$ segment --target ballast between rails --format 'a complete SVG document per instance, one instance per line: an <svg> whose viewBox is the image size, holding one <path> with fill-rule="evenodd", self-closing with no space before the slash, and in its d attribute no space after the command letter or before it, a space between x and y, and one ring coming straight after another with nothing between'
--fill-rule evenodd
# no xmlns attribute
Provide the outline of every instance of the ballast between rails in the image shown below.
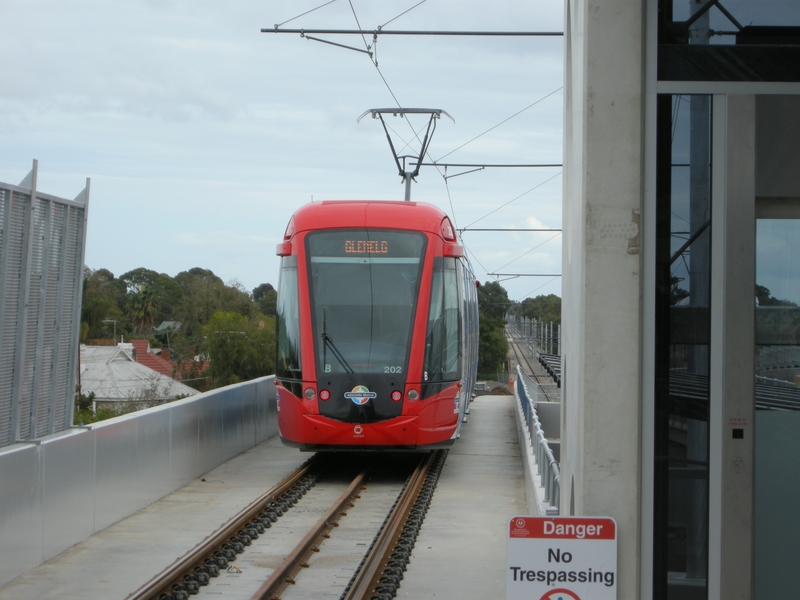
<svg viewBox="0 0 800 600"><path fill-rule="evenodd" d="M315 455L269 490L250 503L191 550L127 597L126 600L153 600L162 596L175 597L173 588L178 585L185 589L187 583L195 589L198 587L197 578L199 572L205 573L207 561L222 562L221 559L214 559L213 555L240 532L250 523L275 502L283 497L299 484L303 478L308 476L319 463L319 456ZM187 596L191 593L186 591Z"/></svg>
<svg viewBox="0 0 800 600"><path fill-rule="evenodd" d="M346 507L352 507L355 500L360 497L359 493L366 479L374 465L369 465L357 475L345 491L309 532L305 535L303 539L284 561L260 587L253 596L251 600L269 600L280 597L280 593L290 584L295 584L294 577L300 572L303 567L308 567L307 560L314 552L318 552L322 541L337 524L340 518L346 515Z"/></svg>

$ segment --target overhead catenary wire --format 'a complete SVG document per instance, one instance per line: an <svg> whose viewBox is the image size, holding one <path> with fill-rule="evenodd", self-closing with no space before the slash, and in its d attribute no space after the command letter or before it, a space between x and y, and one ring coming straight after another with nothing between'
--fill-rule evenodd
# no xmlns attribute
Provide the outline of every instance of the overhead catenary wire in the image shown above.
<svg viewBox="0 0 800 600"><path fill-rule="evenodd" d="M549 228L471 228L467 229L459 229L459 233L468 232L539 232L561 232L561 229Z"/></svg>
<svg viewBox="0 0 800 600"><path fill-rule="evenodd" d="M476 37L563 37L563 32L557 31L460 31L438 30L394 30L376 29L372 30L358 29L296 29L262 28L261 33L312 34L341 35L389 35L412 36L443 36Z"/></svg>
<svg viewBox="0 0 800 600"><path fill-rule="evenodd" d="M361 30L361 26L356 13L355 9L353 5L352 0L348 0L350 7L357 25ZM362 33L361 36L364 42L364 44L368 52L371 49L369 44L367 42L364 33Z"/></svg>
<svg viewBox="0 0 800 600"><path fill-rule="evenodd" d="M364 39L365 44L370 58L370 62L373 64L385 85L395 102L398 108L403 108L394 92L389 85L378 64L377 58L370 53L371 48ZM425 155L429 156L425 143L421 141L417 132L408 119L406 119L416 140L421 144L421 149L420 156L418 157L417 172L420 167ZM360 30L361 28L356 12L351 0L348 0L355 19ZM373 32L374 45L377 45L377 39L378 31ZM436 166L438 173L442 174L441 170ZM406 141L404 149L409 145ZM453 218L455 221L455 214L453 214ZM385 122L381 119L385 126Z"/></svg>
<svg viewBox="0 0 800 600"><path fill-rule="evenodd" d="M280 23L274 25L274 29L276 30L283 25L322 8L333 3L338 0L330 0L323 4L307 11L292 18ZM262 32L264 31L262 28Z"/></svg>
<svg viewBox="0 0 800 600"><path fill-rule="evenodd" d="M436 162L432 163L423 163L422 166L439 166L443 167L474 168L480 169L491 168L560 168L564 166L560 163L541 163L519 164L497 164L475 163L443 163Z"/></svg>
<svg viewBox="0 0 800 600"><path fill-rule="evenodd" d="M490 128L447 153L443 155L433 162L435 163L450 155L476 140L512 119L561 90L563 89L563 85L549 93L517 112Z"/></svg>
<svg viewBox="0 0 800 600"><path fill-rule="evenodd" d="M449 186L448 181L448 177L445 175L443 175L446 190L451 210L451 213L453 217L453 224L458 232L457 219L456 221L455 210L453 204ZM461 240L462 244L463 246L463 240ZM446 172L446 166L445 168L445 174Z"/></svg>
<svg viewBox="0 0 800 600"><path fill-rule="evenodd" d="M520 302L526 298L530 297L534 293L543 287L551 283L560 277L562 275L553 276L553 277L544 283L540 285L534 289L528 292L517 300L515 302Z"/></svg>
<svg viewBox="0 0 800 600"><path fill-rule="evenodd" d="M484 219L528 194L562 174L560 170L559 172L547 179L541 182L532 188L521 194L517 196L511 200L491 211L482 217L474 221L467 225L464 229L468 229L468 228Z"/></svg>
<svg viewBox="0 0 800 600"><path fill-rule="evenodd" d="M402 30L388 31L384 29L387 25L423 4L427 1L422 0L373 30L365 30L361 25L352 0L347 0L358 30L317 29L287 30L279 29L282 25L334 2L331 0L313 9L275 26L274 30L262 29L264 33L298 33L304 37L368 54L372 63L397 107L402 108L400 101L378 64L377 55L377 43L379 34L421 36L426 35L459 36L520 37L543 36L562 36L564 32L478 31L416 31ZM419 166L434 166L444 181L454 225L458 231L463 231L557 177L561 172L556 174L469 224L462 230L458 229L458 223L451 190L447 179L487 168L560 168L562 164L531 164L527 165L515 164L467 164L463 163L443 164L441 160L492 131L563 89L563 85L545 95L488 129L435 160L430 155L427 148L423 148L421 154L417 159ZM365 50L316 38L312 38L307 34L354 34L361 35ZM447 166L473 169L472 170L447 176ZM464 245L466 250L485 272L489 272L471 250ZM414 139L421 143L419 134L407 118ZM403 150L411 145L391 127L392 132L404 142ZM373 35L373 42L371 46L368 42L365 35ZM534 248L525 253L532 252Z"/></svg>
<svg viewBox="0 0 800 600"><path fill-rule="evenodd" d="M273 30L277 31L282 26L297 19L336 2L338 0L329 0L329 1L280 23L276 23ZM421 0L421 1L402 12L384 23L384 24L377 27L377 31L380 31L389 24L408 13L427 1L428 0ZM360 22L359 24L357 19L358 28L361 29ZM262 32L266 32L269 30L262 29ZM365 31L364 33L374 33ZM352 1L351 3L351 9L352 7Z"/></svg>
<svg viewBox="0 0 800 600"><path fill-rule="evenodd" d="M502 269L511 264L515 262L546 243L552 240L561 235L561 232L559 232L555 235L540 243L525 252L514 259L497 268L496 270Z"/></svg>
<svg viewBox="0 0 800 600"><path fill-rule="evenodd" d="M462 241L462 245L463 244L466 251L471 255L476 262L484 271L484 272L488 273L488 269L482 264L475 254L467 245L463 243L463 239Z"/></svg>
<svg viewBox="0 0 800 600"><path fill-rule="evenodd" d="M387 25L408 13L427 1L428 0L421 0L421 1L401 13L380 26L378 26L378 30L380 30Z"/></svg>

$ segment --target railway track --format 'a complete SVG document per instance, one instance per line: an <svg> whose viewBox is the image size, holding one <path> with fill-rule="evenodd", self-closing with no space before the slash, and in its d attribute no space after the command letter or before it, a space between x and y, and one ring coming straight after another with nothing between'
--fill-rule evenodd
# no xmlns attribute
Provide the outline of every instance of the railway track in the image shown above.
<svg viewBox="0 0 800 600"><path fill-rule="evenodd" d="M519 336L510 328L508 330L509 347L514 356L514 360L522 367L524 372L532 378L537 384L548 383L547 381L543 382L536 373L534 365L528 357L526 350ZM543 387L542 392L547 400L551 402L551 399Z"/></svg>
<svg viewBox="0 0 800 600"><path fill-rule="evenodd" d="M396 594L446 456L446 450L423 454L317 454L298 469L226 522L188 553L129 596L129 600L186 600L191 596L253 599L338 598L345 600L366 599L387 600Z"/></svg>

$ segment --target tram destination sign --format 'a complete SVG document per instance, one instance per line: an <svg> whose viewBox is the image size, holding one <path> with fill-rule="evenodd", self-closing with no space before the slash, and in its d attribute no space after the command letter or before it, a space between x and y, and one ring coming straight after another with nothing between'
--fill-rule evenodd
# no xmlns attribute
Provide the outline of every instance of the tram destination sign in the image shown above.
<svg viewBox="0 0 800 600"><path fill-rule="evenodd" d="M608 517L546 517L518 516L510 519L508 526L507 551L506 600L617 600L617 538L615 521Z"/></svg>

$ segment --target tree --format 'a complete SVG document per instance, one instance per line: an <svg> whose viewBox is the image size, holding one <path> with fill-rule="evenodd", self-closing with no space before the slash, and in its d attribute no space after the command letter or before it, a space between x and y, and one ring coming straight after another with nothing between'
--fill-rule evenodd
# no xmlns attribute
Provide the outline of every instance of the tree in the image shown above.
<svg viewBox="0 0 800 600"><path fill-rule="evenodd" d="M487 282L478 289L478 299L480 316L479 337L479 359L478 372L486 374L495 373L501 370L503 363L507 357L509 347L505 336L504 329L506 322L503 318L507 308L510 304L506 290L497 282Z"/></svg>
<svg viewBox="0 0 800 600"><path fill-rule="evenodd" d="M205 346L209 361L207 373L212 379L212 387L218 387L252 379L274 373L275 341L275 332L273 320L256 317L249 318L234 311L217 311L202 329L206 342Z"/></svg>
<svg viewBox="0 0 800 600"><path fill-rule="evenodd" d="M267 283L264 283L253 289L253 298L262 313L266 315L276 315L277 299L277 292L271 284Z"/></svg>
<svg viewBox="0 0 800 600"><path fill-rule="evenodd" d="M192 271L180 273L176 278L185 292L176 315L176 320L181 322L180 335L184 344L199 345L201 328L208 324L215 312L235 312L247 318L254 313L256 308L250 295L239 282L233 281L227 285L209 270L192 269Z"/></svg>
<svg viewBox="0 0 800 600"><path fill-rule="evenodd" d="M478 289L478 298L480 313L488 317L497 318L502 319L511 303L509 300L507 292L498 282L487 282Z"/></svg>
<svg viewBox="0 0 800 600"><path fill-rule="evenodd" d="M502 319L487 317L481 317L479 328L479 349L478 372L484 374L494 374L501 370L508 355L509 348L507 340L504 333L504 327L506 322Z"/></svg>
<svg viewBox="0 0 800 600"><path fill-rule="evenodd" d="M196 267L186 271L180 272L174 279L183 289L185 294L187 292L190 285L198 279L202 281L210 284L214 283L223 284L223 281L210 270Z"/></svg>
<svg viewBox="0 0 800 600"><path fill-rule="evenodd" d="M125 306L125 292L119 281L115 279L113 273L105 269L93 270L84 266L83 299L81 310L81 341L85 343L89 339L110 338L114 330L104 321L117 320L116 334L121 335L131 330L130 323L123 312L119 307L120 303Z"/></svg>
<svg viewBox="0 0 800 600"><path fill-rule="evenodd" d="M216 312L234 312L247 318L257 315L258 309L249 292L238 282L234 280L226 284L210 270L199 268L194 268L178 274L175 279L183 290L183 295L176 313L175 319L181 323L181 327L171 341L177 358L193 358L195 354L205 354L208 337L203 334L203 327L208 324Z"/></svg>
<svg viewBox="0 0 800 600"><path fill-rule="evenodd" d="M157 301L157 310L154 316L154 324L158 324L165 320L175 320L175 315L184 293L180 283L165 273L158 273L152 270L141 267L119 276L119 281L124 285L127 294L137 294L144 286L152 290Z"/></svg>
<svg viewBox="0 0 800 600"><path fill-rule="evenodd" d="M670 276L670 305L674 306L679 305L682 301L690 296L690 293L686 290L680 287L680 283L682 279L675 276Z"/></svg>
<svg viewBox="0 0 800 600"><path fill-rule="evenodd" d="M534 298L527 298L515 307L515 313L519 316L538 320L547 323L551 322L561 324L561 298L552 293L548 295L541 295Z"/></svg>
<svg viewBox="0 0 800 600"><path fill-rule="evenodd" d="M797 304L791 301L778 299L772 296L770 290L764 286L756 284L755 289L755 293L758 305L759 306L776 306L797 307Z"/></svg>
<svg viewBox="0 0 800 600"><path fill-rule="evenodd" d="M129 313L134 325L134 333L138 333L148 335L152 334L155 316L158 309L158 305L154 290L146 286L142 286L139 291L131 296L129 300Z"/></svg>

